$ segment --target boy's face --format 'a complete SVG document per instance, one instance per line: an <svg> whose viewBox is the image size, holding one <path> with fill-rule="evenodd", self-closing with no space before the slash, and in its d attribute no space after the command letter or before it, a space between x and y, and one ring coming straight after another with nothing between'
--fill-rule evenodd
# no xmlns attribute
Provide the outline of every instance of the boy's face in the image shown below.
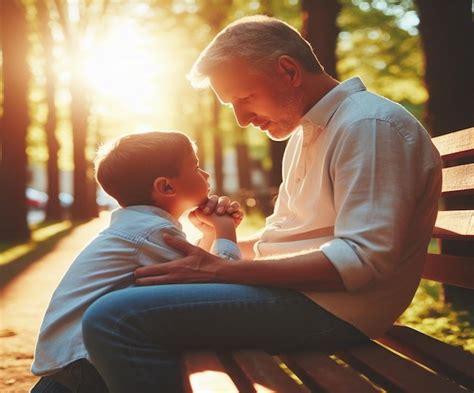
<svg viewBox="0 0 474 393"><path fill-rule="evenodd" d="M209 174L200 168L198 158L194 152L184 159L182 164L179 176L173 179L173 184L181 205L186 209L197 206L203 203L207 200L210 186L208 182Z"/></svg>

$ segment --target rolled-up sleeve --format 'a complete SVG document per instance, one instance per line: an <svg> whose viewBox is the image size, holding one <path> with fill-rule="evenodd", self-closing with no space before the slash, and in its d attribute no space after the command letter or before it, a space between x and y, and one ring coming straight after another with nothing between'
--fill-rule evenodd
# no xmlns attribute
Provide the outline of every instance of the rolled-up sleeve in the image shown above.
<svg viewBox="0 0 474 393"><path fill-rule="evenodd" d="M320 249L336 268L340 274L347 290L357 290L384 280L393 273L400 261L401 250L416 200L418 191L424 185L417 185L416 177L420 172L417 168L420 164L414 151L414 142L409 133L388 121L366 119L354 123L348 131L343 133L336 145L330 167L330 174L334 190L334 203L337 214L334 231L335 238L322 245Z"/></svg>

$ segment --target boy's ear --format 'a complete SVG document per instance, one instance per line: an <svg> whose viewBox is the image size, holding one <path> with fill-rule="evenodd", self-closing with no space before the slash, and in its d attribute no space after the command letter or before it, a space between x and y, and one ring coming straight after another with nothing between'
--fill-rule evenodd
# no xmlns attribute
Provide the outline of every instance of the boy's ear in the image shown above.
<svg viewBox="0 0 474 393"><path fill-rule="evenodd" d="M167 196L171 196L175 195L175 191L173 186L169 178L163 177L159 177L154 180L153 187L154 192L158 193L160 195Z"/></svg>

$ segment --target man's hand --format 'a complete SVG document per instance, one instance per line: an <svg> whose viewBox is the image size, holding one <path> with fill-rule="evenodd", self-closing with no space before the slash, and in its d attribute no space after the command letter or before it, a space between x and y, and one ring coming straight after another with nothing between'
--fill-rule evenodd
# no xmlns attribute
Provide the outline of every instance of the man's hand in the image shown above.
<svg viewBox="0 0 474 393"><path fill-rule="evenodd" d="M135 270L136 285L151 285L181 283L212 282L218 282L217 277L217 271L222 264L226 264L226 261L219 258L209 253L198 247L194 246L182 239L163 234L163 240L171 247L184 254L184 257L173 261L140 268Z"/></svg>

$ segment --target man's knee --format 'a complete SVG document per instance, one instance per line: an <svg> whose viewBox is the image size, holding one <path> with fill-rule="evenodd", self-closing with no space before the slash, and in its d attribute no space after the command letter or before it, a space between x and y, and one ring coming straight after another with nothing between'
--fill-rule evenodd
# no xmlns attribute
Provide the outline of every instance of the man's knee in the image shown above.
<svg viewBox="0 0 474 393"><path fill-rule="evenodd" d="M93 303L85 312L82 319L82 330L83 338L87 348L88 344L93 344L97 339L105 334L109 334L112 332L118 318L120 318L120 311L126 309L114 293L110 293L102 297Z"/></svg>

